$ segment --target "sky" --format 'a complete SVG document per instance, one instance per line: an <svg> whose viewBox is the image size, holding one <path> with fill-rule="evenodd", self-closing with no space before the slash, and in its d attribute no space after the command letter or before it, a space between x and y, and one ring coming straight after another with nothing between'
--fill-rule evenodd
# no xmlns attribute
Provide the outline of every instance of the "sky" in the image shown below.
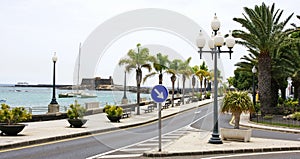
<svg viewBox="0 0 300 159"><path fill-rule="evenodd" d="M253 9L254 5L259 5L263 2L259 0L149 0L42 0L0 0L0 53L1 57L0 68L0 84L14 84L18 82L27 82L30 84L51 84L53 69L52 57L55 51L58 58L56 65L56 83L61 84L74 84L74 71L75 63L79 50L79 43L83 43L97 27L113 17L132 10L147 8L155 8L164 9L176 12L185 16L196 22L207 32L211 32L210 23L215 12L221 22L221 27L220 31L226 33L230 30L237 29L241 29L240 25L232 20L235 17L242 17L243 9L246 6ZM99 65L94 75L106 78L111 75L116 74L115 70L116 64L110 63L110 59L119 60L113 58L117 53L119 57L125 56L129 48L135 48L136 42L141 41L147 44L147 40L152 41L148 43L161 43L174 50L180 50L187 51L191 49L181 41L172 35L162 35L160 39L155 36L158 32L145 31L132 33L123 37L111 45L102 59L99 59ZM223 64L224 74L225 78L233 76L234 64L240 61L240 58L247 53L246 49L241 46L235 46L231 61L226 55L221 57ZM283 18L285 18L292 13L299 15L299 9L295 3L296 0L269 0L264 1L267 5L276 4L276 9L284 9ZM196 52L191 65L199 64L198 56ZM294 16L290 22L298 22ZM171 42L170 38L176 39Z"/></svg>

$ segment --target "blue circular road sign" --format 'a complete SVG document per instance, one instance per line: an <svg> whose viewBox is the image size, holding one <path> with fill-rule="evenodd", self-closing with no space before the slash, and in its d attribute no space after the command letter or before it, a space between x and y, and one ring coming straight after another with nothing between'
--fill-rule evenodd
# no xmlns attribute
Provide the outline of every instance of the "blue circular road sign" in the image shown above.
<svg viewBox="0 0 300 159"><path fill-rule="evenodd" d="M154 86L151 92L151 97L156 103L160 103L165 102L168 97L169 93L167 88L165 86L161 85L158 85Z"/></svg>

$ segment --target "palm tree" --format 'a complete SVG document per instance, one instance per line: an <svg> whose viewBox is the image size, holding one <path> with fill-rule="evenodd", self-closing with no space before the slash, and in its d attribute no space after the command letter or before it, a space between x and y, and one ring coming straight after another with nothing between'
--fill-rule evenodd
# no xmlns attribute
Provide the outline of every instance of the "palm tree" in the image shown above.
<svg viewBox="0 0 300 159"><path fill-rule="evenodd" d="M254 107L250 97L246 91L239 92L237 91L228 91L225 96L221 110L221 112L231 112L234 117L235 121L235 125L234 126L235 129L239 129L240 116L242 112L246 113L255 111L254 110Z"/></svg>
<svg viewBox="0 0 300 159"><path fill-rule="evenodd" d="M151 72L151 73L146 75L143 80L144 83L149 77L155 76L153 75L158 74L159 74L159 84L162 84L163 82L163 72L164 70L168 70L168 66L170 62L168 58L168 55L163 55L160 53L158 53L156 59L155 57L155 61L153 63L153 68L154 68L156 72Z"/></svg>
<svg viewBox="0 0 300 159"><path fill-rule="evenodd" d="M206 95L207 84L209 81L211 77L209 76L211 76L209 72L208 71L208 67L205 63L204 60L203 62L200 66L200 70L203 70L201 74L203 75L203 80L204 80L203 82L201 81L200 80L201 92L202 95L202 84L204 81L204 87L205 93Z"/></svg>
<svg viewBox="0 0 300 159"><path fill-rule="evenodd" d="M260 97L262 112L262 114L272 114L273 110L270 101L272 100L271 91L271 80L272 76L271 71L271 65L272 61L271 58L271 54L278 49L286 37L283 33L283 29L293 15L292 13L287 19L282 22L279 21L283 12L282 10L275 10L275 3L270 7L265 5L263 2L261 6L256 5L254 9L251 9L247 7L243 7L246 14L245 13L243 18L234 18L233 20L241 24L246 30L234 30L234 36L241 39L241 41L237 41L237 43L245 46L249 49L259 53L258 58L258 68L259 72L258 77L258 88L260 93Z"/></svg>
<svg viewBox="0 0 300 159"><path fill-rule="evenodd" d="M190 56L187 60L183 61L180 63L179 64L179 68L178 73L182 75L183 88L182 91L182 103L184 104L185 87L185 85L186 78L189 78L192 74L192 70L190 66L189 66L191 59L191 58Z"/></svg>
<svg viewBox="0 0 300 159"><path fill-rule="evenodd" d="M195 80L195 76L197 76L201 82L200 78L201 79L202 78L203 80L203 76L200 75L202 74L197 71L201 70L198 68L200 67L196 65L193 67L192 68L193 73L192 78L192 97L194 100L195 85L196 81Z"/></svg>
<svg viewBox="0 0 300 159"><path fill-rule="evenodd" d="M142 79L142 68L146 68L150 72L152 68L150 62L153 61L154 61L154 57L149 54L149 49L147 48L141 48L141 44L137 44L137 53L135 50L131 49L128 51L127 56L129 57L126 57L120 60L119 63L120 67L122 65L126 65L126 71L129 72L134 69L136 70L136 74L137 92L137 115L141 114L140 113L140 87Z"/></svg>
<svg viewBox="0 0 300 159"><path fill-rule="evenodd" d="M168 68L167 73L173 75L170 77L172 84L172 108L174 105L174 97L175 83L177 78L176 75L178 74L179 68L179 64L183 62L179 59L175 59L171 61L169 65L169 70Z"/></svg>

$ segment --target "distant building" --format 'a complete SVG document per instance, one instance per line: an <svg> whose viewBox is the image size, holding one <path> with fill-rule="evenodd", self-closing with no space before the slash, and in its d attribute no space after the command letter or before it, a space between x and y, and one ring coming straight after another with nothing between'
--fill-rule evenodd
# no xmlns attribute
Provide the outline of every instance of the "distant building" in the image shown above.
<svg viewBox="0 0 300 159"><path fill-rule="evenodd" d="M105 90L109 90L113 89L114 85L114 83L112 78L111 76L107 79L102 79L101 77L89 78L83 78L81 83L81 87L83 87L88 89Z"/></svg>

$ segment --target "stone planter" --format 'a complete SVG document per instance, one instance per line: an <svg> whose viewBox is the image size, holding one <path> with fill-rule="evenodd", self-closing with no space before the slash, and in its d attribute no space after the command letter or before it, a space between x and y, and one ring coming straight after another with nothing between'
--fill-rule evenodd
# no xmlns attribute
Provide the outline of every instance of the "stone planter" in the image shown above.
<svg viewBox="0 0 300 159"><path fill-rule="evenodd" d="M108 119L112 122L120 122L121 116L119 117L111 116L107 116Z"/></svg>
<svg viewBox="0 0 300 159"><path fill-rule="evenodd" d="M18 124L10 125L4 124L0 124L1 135L5 134L6 135L11 136L15 136L20 132L23 130L26 125L24 124Z"/></svg>
<svg viewBox="0 0 300 159"><path fill-rule="evenodd" d="M79 128L83 126L87 121L87 119L68 119L69 124L70 122L70 127Z"/></svg>
<svg viewBox="0 0 300 159"><path fill-rule="evenodd" d="M238 129L231 129L221 128L220 130L222 139L225 140L229 139L238 140L243 140L245 142L249 142L251 137L252 131L251 129L246 130Z"/></svg>

